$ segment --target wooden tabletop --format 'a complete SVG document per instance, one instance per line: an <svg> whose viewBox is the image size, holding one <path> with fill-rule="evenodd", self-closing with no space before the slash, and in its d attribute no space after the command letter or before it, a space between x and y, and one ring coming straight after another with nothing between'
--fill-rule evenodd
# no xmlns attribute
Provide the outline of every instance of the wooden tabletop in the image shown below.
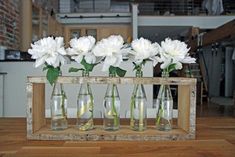
<svg viewBox="0 0 235 157"><path fill-rule="evenodd" d="M105 157L128 156L142 156L149 157L153 156L172 157L176 156L189 157L235 157L235 118L216 117L210 118L197 118L197 123L196 140L180 141L159 141L155 142L151 141L141 141L137 142L123 141L114 141L92 142L66 141L30 141L26 139L26 118L0 118L0 157L13 156L39 157L56 156L62 157L63 156L69 157L80 156L89 157L94 156Z"/></svg>

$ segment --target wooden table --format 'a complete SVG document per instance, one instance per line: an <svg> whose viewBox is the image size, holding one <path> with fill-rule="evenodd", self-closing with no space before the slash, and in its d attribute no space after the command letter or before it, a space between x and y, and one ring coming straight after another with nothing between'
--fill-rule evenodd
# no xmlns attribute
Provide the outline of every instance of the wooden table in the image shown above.
<svg viewBox="0 0 235 157"><path fill-rule="evenodd" d="M94 142L65 141L30 141L26 139L26 122L25 118L0 118L0 157L4 156L24 156L28 157L45 156L57 156L61 157L64 156L68 157L79 156L90 157L96 156L105 157L128 156L144 156L148 157L155 156L170 157L174 156L191 157L235 157L235 118L215 117L211 118L198 118L197 121L197 132L196 130L197 140L181 141L174 141L140 142L116 141Z"/></svg>

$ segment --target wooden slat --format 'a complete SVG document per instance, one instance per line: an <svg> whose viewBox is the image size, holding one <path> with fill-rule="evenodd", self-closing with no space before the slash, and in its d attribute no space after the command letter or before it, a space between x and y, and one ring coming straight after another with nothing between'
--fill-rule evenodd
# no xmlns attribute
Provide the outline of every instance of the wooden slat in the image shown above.
<svg viewBox="0 0 235 157"><path fill-rule="evenodd" d="M180 85L187 85L194 84L196 83L196 79L192 78L172 77L165 79L166 78L156 77L144 77L140 78L132 77L117 77L113 78L107 77L96 77L92 76L87 78L80 77L64 76L63 77L59 77L58 80L59 83L66 83L64 84L70 83L75 84L79 83L80 84L85 82L97 84L106 84L110 83L121 84L139 84L137 83L146 84L161 84ZM28 81L32 83L47 83L46 77L28 77Z"/></svg>
<svg viewBox="0 0 235 157"><path fill-rule="evenodd" d="M188 43L188 44L190 48L190 52L194 52L197 48L197 35L198 35L200 30L198 29L200 28L195 27L191 27L189 30L188 35L188 40L189 38Z"/></svg>
<svg viewBox="0 0 235 157"><path fill-rule="evenodd" d="M231 21L211 31L205 34L204 33L203 40L203 46L209 45L213 43L218 42L227 38L234 37L235 33L235 19Z"/></svg>
<svg viewBox="0 0 235 157"><path fill-rule="evenodd" d="M32 102L33 100L32 111L32 117L33 132L35 132L40 129L40 128L46 124L45 115L45 84L41 83L35 83L37 84L33 84L33 95Z"/></svg>
<svg viewBox="0 0 235 157"><path fill-rule="evenodd" d="M179 94L178 101L178 127L184 129L185 131L189 131L190 123L190 95L191 91L190 90L190 86L189 86L182 85L178 86L178 96Z"/></svg>
<svg viewBox="0 0 235 157"><path fill-rule="evenodd" d="M153 126L148 127L146 131L140 132L131 130L129 126L121 126L120 130L113 132L108 131L104 131L102 126L98 126L93 130L83 132L79 132L74 125L70 125L69 128L63 131L51 131L50 126L44 127L37 131L32 138L40 140L48 140L46 139L55 140L71 140L92 141L106 141L104 140L110 141L115 140L120 141L120 140L124 141L128 140L133 141L139 141L148 140L152 141L161 140L181 140L191 138L187 136L187 132L181 129L174 129L170 131L166 132L155 130L157 129ZM43 137L39 136L43 134Z"/></svg>

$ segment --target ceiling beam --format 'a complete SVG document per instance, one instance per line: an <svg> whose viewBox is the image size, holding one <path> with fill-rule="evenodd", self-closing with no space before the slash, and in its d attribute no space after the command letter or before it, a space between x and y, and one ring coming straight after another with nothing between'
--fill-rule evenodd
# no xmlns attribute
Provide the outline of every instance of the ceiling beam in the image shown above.
<svg viewBox="0 0 235 157"><path fill-rule="evenodd" d="M235 19L221 26L206 33L202 36L202 47L218 42L222 41L226 39L231 39L235 38ZM189 44L191 48L191 52L195 52L198 46L197 44L198 40L196 36L197 36L193 30L192 28L189 33L190 35L191 33L191 37L189 37Z"/></svg>

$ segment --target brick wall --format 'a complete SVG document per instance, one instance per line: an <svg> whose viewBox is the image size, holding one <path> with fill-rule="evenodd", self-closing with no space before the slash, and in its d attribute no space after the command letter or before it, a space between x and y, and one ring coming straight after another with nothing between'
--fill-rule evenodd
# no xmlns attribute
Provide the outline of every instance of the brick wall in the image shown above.
<svg viewBox="0 0 235 157"><path fill-rule="evenodd" d="M5 46L9 49L19 49L19 44L20 28L19 24L20 26L20 7L19 0L0 0L0 44L1 46Z"/></svg>

